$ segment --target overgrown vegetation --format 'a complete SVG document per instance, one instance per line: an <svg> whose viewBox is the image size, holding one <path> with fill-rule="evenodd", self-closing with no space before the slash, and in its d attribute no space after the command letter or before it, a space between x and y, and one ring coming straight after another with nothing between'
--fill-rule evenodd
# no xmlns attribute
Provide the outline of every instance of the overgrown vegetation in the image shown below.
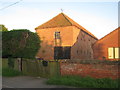
<svg viewBox="0 0 120 90"><path fill-rule="evenodd" d="M2 76L9 77L19 76L22 75L22 72L15 70L11 68L2 68Z"/></svg>
<svg viewBox="0 0 120 90"><path fill-rule="evenodd" d="M73 76L61 76L57 77L53 77L51 78L47 81L47 84L54 85L64 85L77 87L86 88L118 88L119 85L118 85L120 82L120 80L113 80L109 78L105 78L99 79L88 77Z"/></svg>
<svg viewBox="0 0 120 90"><path fill-rule="evenodd" d="M37 34L29 31L30 30L23 29L19 29L17 30L12 30L7 32L3 32L2 35L2 57L7 57L5 58L11 57L26 58L33 58L35 57L37 52L38 52L38 50L40 47L40 40Z"/></svg>
<svg viewBox="0 0 120 90"><path fill-rule="evenodd" d="M2 57L4 58L8 58L8 64L11 69L12 66L12 68L14 67L12 58L19 58L21 59L20 62L22 62L22 57L23 58L35 58L36 55L40 47L40 40L38 35L37 34L30 31L26 29L16 29L18 30L13 30L5 32L6 31L2 32ZM20 69L22 70L21 67Z"/></svg>

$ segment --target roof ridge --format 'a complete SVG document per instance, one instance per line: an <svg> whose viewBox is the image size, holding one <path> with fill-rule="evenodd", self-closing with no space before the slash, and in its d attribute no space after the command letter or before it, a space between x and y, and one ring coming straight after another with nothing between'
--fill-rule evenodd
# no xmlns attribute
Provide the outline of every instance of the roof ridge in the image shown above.
<svg viewBox="0 0 120 90"><path fill-rule="evenodd" d="M43 23L43 24L38 26L38 27L35 28L35 30L39 28L44 29L42 28L47 28L60 27L71 26L75 26L79 28L79 29L83 29L83 31L84 31L89 35L97 39L97 37L92 34L92 33L87 30L82 26L80 25L72 19L65 14L63 13L61 13L51 19L45 23Z"/></svg>
<svg viewBox="0 0 120 90"><path fill-rule="evenodd" d="M70 24L73 25L71 21L70 23L70 20L63 14L65 13L61 13Z"/></svg>
<svg viewBox="0 0 120 90"><path fill-rule="evenodd" d="M72 19L66 15L64 13L64 15L69 21L70 23L71 21L71 25L74 26L79 27L77 28L81 29L89 35L93 37L94 38L99 39L95 36L89 31L82 26Z"/></svg>

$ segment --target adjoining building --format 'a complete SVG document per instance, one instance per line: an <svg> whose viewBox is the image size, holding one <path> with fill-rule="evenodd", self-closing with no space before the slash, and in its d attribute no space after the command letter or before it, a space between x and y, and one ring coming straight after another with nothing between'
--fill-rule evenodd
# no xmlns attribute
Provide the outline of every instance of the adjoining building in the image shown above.
<svg viewBox="0 0 120 90"><path fill-rule="evenodd" d="M113 31L102 38L96 42L93 46L94 55L94 59L105 60L120 60L120 36L119 38L120 32L120 27L119 27Z"/></svg>
<svg viewBox="0 0 120 90"><path fill-rule="evenodd" d="M40 50L39 51L36 57L38 58L42 58L47 60L54 59L93 59L93 53L92 46L98 39L91 33L83 27L74 21L66 15L64 13L60 13L60 14L53 18L47 22L35 28L36 31L42 41Z"/></svg>

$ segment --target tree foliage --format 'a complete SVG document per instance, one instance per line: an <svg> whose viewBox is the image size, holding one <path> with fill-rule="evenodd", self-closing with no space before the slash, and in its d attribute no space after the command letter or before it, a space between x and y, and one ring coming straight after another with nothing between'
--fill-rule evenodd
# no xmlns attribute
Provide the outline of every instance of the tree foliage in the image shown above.
<svg viewBox="0 0 120 90"><path fill-rule="evenodd" d="M40 48L40 40L37 34L29 31L29 30L24 29L20 29L18 30L12 30L7 32L3 32L2 35L2 56L5 57L12 57L27 58L33 58L35 57L37 53L39 48Z"/></svg>
<svg viewBox="0 0 120 90"><path fill-rule="evenodd" d="M8 31L8 30L4 25L0 24L0 31Z"/></svg>

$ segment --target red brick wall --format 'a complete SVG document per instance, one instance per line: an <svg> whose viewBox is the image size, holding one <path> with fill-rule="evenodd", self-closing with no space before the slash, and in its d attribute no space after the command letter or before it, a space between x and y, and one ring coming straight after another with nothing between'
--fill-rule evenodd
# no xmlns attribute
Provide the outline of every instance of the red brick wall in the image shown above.
<svg viewBox="0 0 120 90"><path fill-rule="evenodd" d="M36 31L42 41L41 43L41 47L39 51L40 52L38 52L36 57L43 58L47 60L54 59L54 49L55 43L54 34L56 31L60 31L61 41L61 46L64 46L62 47L67 46L72 46L74 44L73 39L73 27L75 26L68 26L64 27L60 27L52 28L38 29Z"/></svg>
<svg viewBox="0 0 120 90"><path fill-rule="evenodd" d="M104 64L106 63L97 64L93 63L89 64L76 63L68 62L64 63L66 62L62 62L61 61L60 66L61 75L75 75L86 76L90 76L96 78L112 78L113 79L118 78L118 66L120 69L120 65L119 67L117 64ZM120 76L120 73L119 74Z"/></svg>
<svg viewBox="0 0 120 90"><path fill-rule="evenodd" d="M54 34L56 31L60 31L61 39L61 46L71 46L71 59L89 59L87 58L91 59L93 56L92 44L97 40L95 39L89 35L82 31L78 28L74 26L67 26L65 27L57 27L53 28L37 29L36 31L42 41L41 43L41 47L38 52L36 56L36 57L43 58L47 60L54 59L54 49L55 43ZM82 54L81 52L82 49ZM82 41L81 39L82 37Z"/></svg>
<svg viewBox="0 0 120 90"><path fill-rule="evenodd" d="M108 48L111 47L120 47L120 39L119 41L120 38L117 36L120 34L120 30L119 32L120 28L119 28L115 30L104 37L96 42L93 46L94 58L95 59L103 60L103 56L104 57L108 60L116 60L114 59L109 59L108 56Z"/></svg>
<svg viewBox="0 0 120 90"><path fill-rule="evenodd" d="M81 30L74 29L74 34L73 35L75 40L77 40L73 42L75 42L71 49L71 59L93 59L93 52L92 45L98 40L94 38L87 34ZM75 34L78 33L78 35ZM81 32L76 32L79 31Z"/></svg>

